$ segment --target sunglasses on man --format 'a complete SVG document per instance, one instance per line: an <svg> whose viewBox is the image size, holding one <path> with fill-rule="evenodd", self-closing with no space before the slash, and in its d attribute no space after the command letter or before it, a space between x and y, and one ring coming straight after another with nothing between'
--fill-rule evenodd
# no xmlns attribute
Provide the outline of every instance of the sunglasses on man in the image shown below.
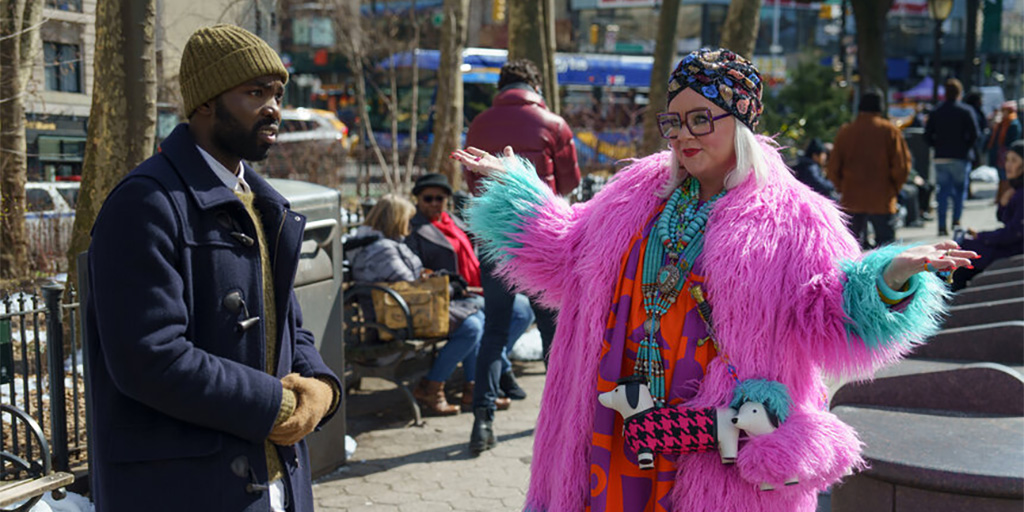
<svg viewBox="0 0 1024 512"><path fill-rule="evenodd" d="M424 195L420 196L420 200L426 203L436 203L444 201L449 196L443 195Z"/></svg>
<svg viewBox="0 0 1024 512"><path fill-rule="evenodd" d="M713 116L711 110L706 108L691 110L685 113L685 117L673 112L669 113L661 113L657 115L657 119L658 125L661 135L664 139L676 139L682 127L686 126L687 128L694 137L698 137L710 134L714 132L714 121L727 117L732 114L727 112L718 116Z"/></svg>

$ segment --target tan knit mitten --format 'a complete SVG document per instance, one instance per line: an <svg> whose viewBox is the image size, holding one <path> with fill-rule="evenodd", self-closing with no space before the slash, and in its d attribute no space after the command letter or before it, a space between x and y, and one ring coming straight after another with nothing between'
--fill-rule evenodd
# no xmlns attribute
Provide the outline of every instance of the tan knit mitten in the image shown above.
<svg viewBox="0 0 1024 512"><path fill-rule="evenodd" d="M331 386L315 378L308 378L292 373L281 379L284 389L293 391L297 399L297 403L293 412L289 417L275 426L268 437L271 442L283 446L295 444L312 432L320 421L329 410L334 400L334 393Z"/></svg>

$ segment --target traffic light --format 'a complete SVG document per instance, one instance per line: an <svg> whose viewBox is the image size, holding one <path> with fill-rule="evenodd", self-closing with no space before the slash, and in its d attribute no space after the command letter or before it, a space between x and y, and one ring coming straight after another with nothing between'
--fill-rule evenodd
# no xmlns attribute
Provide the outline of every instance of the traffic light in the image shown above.
<svg viewBox="0 0 1024 512"><path fill-rule="evenodd" d="M598 45L599 30L599 26L596 24L591 24L589 28L589 41L591 45Z"/></svg>
<svg viewBox="0 0 1024 512"><path fill-rule="evenodd" d="M506 0L492 0L492 21L496 23L504 23L506 18Z"/></svg>

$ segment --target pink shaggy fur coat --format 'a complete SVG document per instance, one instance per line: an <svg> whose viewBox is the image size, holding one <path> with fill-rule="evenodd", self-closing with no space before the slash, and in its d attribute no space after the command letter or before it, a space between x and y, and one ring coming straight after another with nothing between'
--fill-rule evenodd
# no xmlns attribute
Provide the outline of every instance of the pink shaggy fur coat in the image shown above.
<svg viewBox="0 0 1024 512"><path fill-rule="evenodd" d="M844 275L838 262L860 258L859 250L835 205L795 181L768 139L759 138L771 168L766 182L759 187L752 177L720 199L709 220L702 258L719 341L738 369L740 380L755 378L779 381L788 387L793 403L790 417L772 434L753 438L741 447L736 465L723 465L715 452L681 456L672 497L674 512L787 512L816 510L816 494L862 464L857 433L822 407L826 390L821 373L867 378L875 367L898 360L908 348L898 345L868 349L847 331L843 302ZM622 171L593 200L571 206L549 192L520 219L497 271L512 283L560 310L536 434L531 482L526 503L528 512L581 512L590 492L589 462L596 398L597 363L623 251L661 201L656 194L670 176L668 152L641 159ZM700 390L687 407L722 406L729 403L735 385L724 364L718 358L710 364ZM775 483L778 491L758 491L757 482ZM796 475L800 484L783 488L781 483Z"/></svg>

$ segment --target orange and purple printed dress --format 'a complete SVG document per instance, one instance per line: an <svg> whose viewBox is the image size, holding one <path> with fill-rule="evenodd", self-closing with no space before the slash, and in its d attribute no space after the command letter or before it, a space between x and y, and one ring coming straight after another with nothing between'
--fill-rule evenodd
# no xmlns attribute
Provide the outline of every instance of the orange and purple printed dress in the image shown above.
<svg viewBox="0 0 1024 512"><path fill-rule="evenodd" d="M590 466L591 493L586 512L670 512L667 506L676 475L676 455L655 454L655 469L639 470L635 453L625 445L622 434L623 420L617 412L594 401L596 408ZM619 378L631 375L638 347L644 336L643 323L647 316L644 310L641 288L644 256L647 238L660 213L660 207L650 219L643 230L632 238L622 259L620 274L603 341L598 374L598 394L614 389ZM661 319L661 330L657 337L664 360L667 406L678 406L696 395L708 364L717 355L712 342L698 346L698 342L707 336L707 330L689 293L681 293L677 301ZM698 260L682 289L687 290L693 283L703 283Z"/></svg>

